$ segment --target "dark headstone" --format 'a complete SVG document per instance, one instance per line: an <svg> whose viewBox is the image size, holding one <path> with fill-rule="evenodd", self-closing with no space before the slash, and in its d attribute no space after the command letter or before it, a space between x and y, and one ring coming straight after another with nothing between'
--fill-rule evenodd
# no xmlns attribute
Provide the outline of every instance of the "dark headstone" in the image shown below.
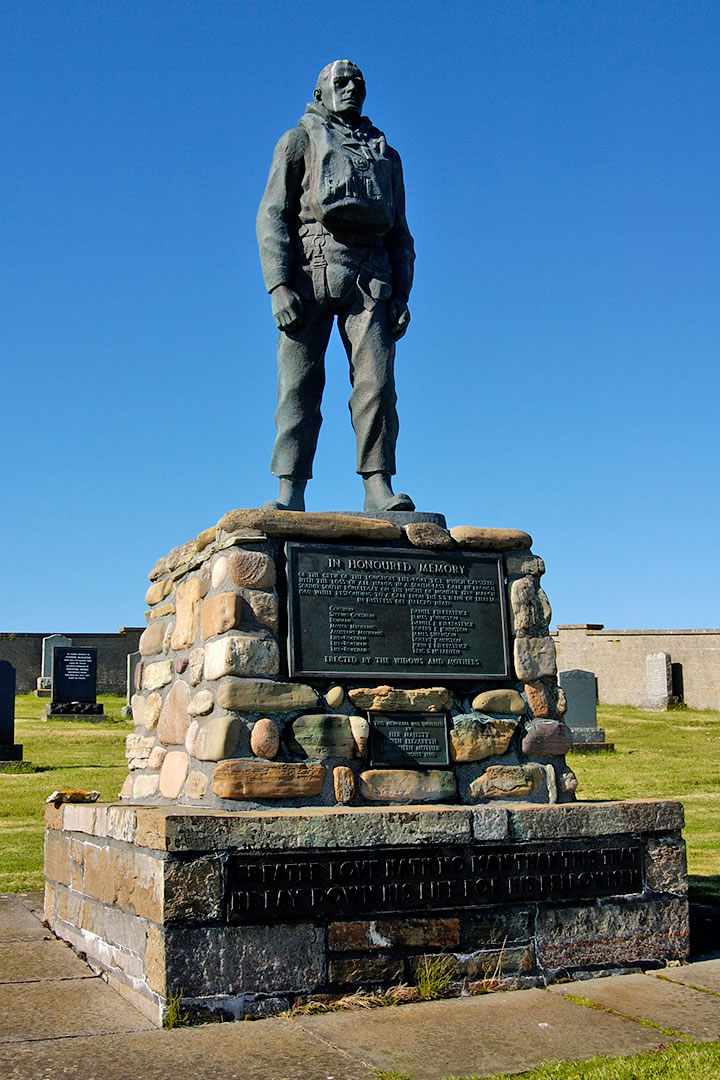
<svg viewBox="0 0 720 1080"><path fill-rule="evenodd" d="M594 672L578 669L572 669L560 672L558 676L559 684L565 692L567 700L567 711L564 718L566 724L572 728L597 728L596 679Z"/></svg>
<svg viewBox="0 0 720 1080"><path fill-rule="evenodd" d="M507 679L509 671L505 593L501 556L487 553L421 551L291 543L287 545L287 574L290 626L290 676L311 677L406 679Z"/></svg>
<svg viewBox="0 0 720 1080"><path fill-rule="evenodd" d="M97 648L63 647L55 647L53 651L52 690L52 703L46 707L47 716L95 716L103 713L103 706L96 703L97 667Z"/></svg>
<svg viewBox="0 0 720 1080"><path fill-rule="evenodd" d="M0 661L0 761L22 761L23 751L22 745L14 743L15 690L16 684L16 675L15 668L7 661Z"/></svg>

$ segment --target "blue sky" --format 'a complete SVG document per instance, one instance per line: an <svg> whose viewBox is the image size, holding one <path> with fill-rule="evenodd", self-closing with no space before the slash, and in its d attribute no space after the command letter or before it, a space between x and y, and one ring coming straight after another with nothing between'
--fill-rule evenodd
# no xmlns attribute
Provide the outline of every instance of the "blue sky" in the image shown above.
<svg viewBox="0 0 720 1080"><path fill-rule="evenodd" d="M0 631L99 632L142 623L147 572L159 556L208 527L230 508L258 505L276 493L269 473L275 389L275 332L258 265L254 221L275 142L301 115L322 65L346 56L362 65L368 88L366 111L402 154L417 260L411 324L396 361L401 426L396 487L455 524L515 527L529 530L548 567L545 583L558 623L599 622L613 628L711 627L720 624L717 568L720 314L719 5L691 0L481 0L471 5L430 2L322 6L305 2L7 0L0 10L4 144L1 189L2 497ZM347 409L347 364L336 333L328 353L325 421L308 496L309 510L360 509L362 497Z"/></svg>

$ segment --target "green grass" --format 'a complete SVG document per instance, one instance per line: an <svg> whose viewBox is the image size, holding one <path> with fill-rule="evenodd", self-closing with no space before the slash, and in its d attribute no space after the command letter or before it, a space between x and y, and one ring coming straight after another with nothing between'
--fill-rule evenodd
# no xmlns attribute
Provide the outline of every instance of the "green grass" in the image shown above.
<svg viewBox="0 0 720 1080"><path fill-rule="evenodd" d="M445 1080L520 1080L716 1080L720 1074L720 1042L693 1044L678 1044L624 1058L597 1057L580 1062L567 1062L545 1065L521 1074L495 1074L491 1076L457 1077L446 1077Z"/></svg>
<svg viewBox="0 0 720 1080"><path fill-rule="evenodd" d="M24 761L35 767L33 772L0 772L0 892L37 890L43 888L43 843L45 799L54 790L67 788L100 790L102 800L114 801L127 774L124 746L126 734L133 729L132 721L121 719L120 710L125 703L124 697L111 695L98 697L108 715L102 722L74 721L43 722L47 700L30 695L19 695L16 699L15 741L24 745Z"/></svg>
<svg viewBox="0 0 720 1080"><path fill-rule="evenodd" d="M677 798L684 804L686 817L684 836L687 843L691 896L696 901L720 903L720 839L718 823L720 816L720 712L679 709L656 713L625 706L598 706L598 725L606 729L606 738L615 744L616 753L588 755L570 754L568 760L578 778L578 799Z"/></svg>

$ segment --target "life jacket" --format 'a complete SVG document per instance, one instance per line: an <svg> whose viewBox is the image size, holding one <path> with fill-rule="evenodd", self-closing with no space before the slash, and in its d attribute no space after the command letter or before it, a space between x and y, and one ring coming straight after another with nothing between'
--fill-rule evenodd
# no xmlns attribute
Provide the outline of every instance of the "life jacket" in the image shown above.
<svg viewBox="0 0 720 1080"><path fill-rule="evenodd" d="M355 133L334 123L311 104L298 123L309 136L309 151L306 160L306 198L316 220L331 230L357 232L383 236L393 227L395 216L392 176L393 165L383 133L364 120Z"/></svg>

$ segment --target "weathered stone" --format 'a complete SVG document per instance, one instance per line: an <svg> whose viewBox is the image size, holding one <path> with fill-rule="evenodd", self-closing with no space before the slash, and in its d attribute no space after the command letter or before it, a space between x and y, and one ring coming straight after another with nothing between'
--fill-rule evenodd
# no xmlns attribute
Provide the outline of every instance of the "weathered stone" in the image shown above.
<svg viewBox="0 0 720 1080"><path fill-rule="evenodd" d="M458 918L410 918L381 919L364 922L337 922L329 924L328 947L332 952L372 950L398 948L446 947L460 945L460 922Z"/></svg>
<svg viewBox="0 0 720 1080"><path fill-rule="evenodd" d="M149 731L153 731L158 722L161 713L162 705L162 697L157 691L149 695L145 702L144 719L145 728Z"/></svg>
<svg viewBox="0 0 720 1080"><path fill-rule="evenodd" d="M343 703L345 696L345 692L342 686L336 685L328 690L324 696L327 706L331 709L336 709Z"/></svg>
<svg viewBox="0 0 720 1080"><path fill-rule="evenodd" d="M532 537L521 530L464 526L457 526L449 530L454 541L463 547L477 550L501 552L532 547Z"/></svg>
<svg viewBox="0 0 720 1080"><path fill-rule="evenodd" d="M472 709L484 713L491 713L522 715L525 711L525 702L520 694L514 689L498 689L479 693L473 699L471 705Z"/></svg>
<svg viewBox="0 0 720 1080"><path fill-rule="evenodd" d="M563 906L553 907L539 906L537 920L538 958L543 967L551 970L596 967L656 962L661 959L686 959L688 950L688 926L686 901L679 899L659 900L654 904L603 901L602 905Z"/></svg>
<svg viewBox="0 0 720 1080"><path fill-rule="evenodd" d="M410 543L415 547L431 549L450 549L456 546L453 539L448 531L435 523L431 522L415 522L404 525L404 531Z"/></svg>
<svg viewBox="0 0 720 1080"><path fill-rule="evenodd" d="M564 716L567 712L568 705L566 691L559 685L556 690L556 712L562 716Z"/></svg>
<svg viewBox="0 0 720 1080"><path fill-rule="evenodd" d="M165 631L165 627L163 623L159 621L154 621L145 629L140 637L138 648L142 656L150 656L161 652Z"/></svg>
<svg viewBox="0 0 720 1080"><path fill-rule="evenodd" d="M324 766L316 764L267 762L256 759L224 761L213 772L212 791L217 797L230 799L311 797L319 794L322 788L326 771Z"/></svg>
<svg viewBox="0 0 720 1080"><path fill-rule="evenodd" d="M174 604L167 602L146 613L146 619L149 623L153 620L162 618L166 616L175 614L176 609Z"/></svg>
<svg viewBox="0 0 720 1080"><path fill-rule="evenodd" d="M354 775L351 769L346 766L339 766L334 768L333 773L333 780L334 792L337 803L347 805L351 803L355 794L355 784Z"/></svg>
<svg viewBox="0 0 720 1080"><path fill-rule="evenodd" d="M159 786L160 792L164 797L173 799L178 797L182 791L188 772L189 762L188 755L183 751L171 751L165 757L160 775Z"/></svg>
<svg viewBox="0 0 720 1080"><path fill-rule="evenodd" d="M268 676L277 675L279 670L279 652L277 643L274 639L264 638L249 634L237 634L208 643L205 648L205 661L204 672L206 680L215 680L227 675L238 674L248 676Z"/></svg>
<svg viewBox="0 0 720 1080"><path fill-rule="evenodd" d="M219 761L227 757L234 752L237 746L242 724L242 719L231 715L224 715L200 722L198 731L194 739L193 754L198 760L213 761Z"/></svg>
<svg viewBox="0 0 720 1080"><path fill-rule="evenodd" d="M172 638L174 631L175 623L171 621L165 625L165 631L162 644L162 650L165 655L169 653L172 646Z"/></svg>
<svg viewBox="0 0 720 1080"><path fill-rule="evenodd" d="M287 742L292 754L312 759L349 758L355 757L356 747L348 716L340 714L307 714L297 718L292 725L292 736Z"/></svg>
<svg viewBox="0 0 720 1080"><path fill-rule="evenodd" d="M512 582L510 592L512 627L514 635L532 636L546 633L551 617L551 610L546 594L537 583L536 578L529 576L524 576Z"/></svg>
<svg viewBox="0 0 720 1080"><path fill-rule="evenodd" d="M539 577L545 574L545 565L542 558L533 555L528 551L505 555L504 559L506 571L509 575L534 575Z"/></svg>
<svg viewBox="0 0 720 1080"><path fill-rule="evenodd" d="M518 725L518 721L483 718L469 714L454 717L450 735L450 747L452 760L458 763L478 761L507 752L514 733Z"/></svg>
<svg viewBox="0 0 720 1080"><path fill-rule="evenodd" d="M556 676L556 658L554 641L549 637L514 638L514 661L517 677L524 682L534 682L541 678Z"/></svg>
<svg viewBox="0 0 720 1080"><path fill-rule="evenodd" d="M197 552L203 551L208 547L215 542L216 536L216 528L213 526L201 532L196 539L195 544L195 548Z"/></svg>
<svg viewBox="0 0 720 1080"><path fill-rule="evenodd" d="M196 576L179 582L176 593L176 606L177 612L175 629L172 636L172 648L177 651L186 648L194 644L199 629L201 599L203 584L200 577Z"/></svg>
<svg viewBox="0 0 720 1080"><path fill-rule="evenodd" d="M367 757L370 733L370 726L368 721L365 717L352 715L350 718L350 726L356 746L356 755L361 758Z"/></svg>
<svg viewBox="0 0 720 1080"><path fill-rule="evenodd" d="M265 592L254 590L244 590L243 595L258 622L272 631L273 633L277 633L279 625L279 611L278 598L275 591Z"/></svg>
<svg viewBox="0 0 720 1080"><path fill-rule="evenodd" d="M435 687L411 689L394 688L387 685L381 685L373 688L359 688L349 690L349 695L354 705L360 709L388 712L402 711L415 712L436 712L448 710L452 704L452 695L445 687Z"/></svg>
<svg viewBox="0 0 720 1080"><path fill-rule="evenodd" d="M573 771L569 769L562 773L559 779L559 791L572 795L576 791L578 784L577 778Z"/></svg>
<svg viewBox="0 0 720 1080"><path fill-rule="evenodd" d="M214 699L212 691L208 690L202 690L196 694L189 703L188 708L188 712L190 716L202 716L210 714L214 707Z"/></svg>
<svg viewBox="0 0 720 1080"><path fill-rule="evenodd" d="M137 799L155 796L158 792L159 788L159 778L158 774L149 775L143 774L136 776L133 782L133 798Z"/></svg>
<svg viewBox="0 0 720 1080"><path fill-rule="evenodd" d="M232 711L286 711L313 708L318 704L318 694L308 685L248 678L231 678L220 683L217 692L217 701L222 708Z"/></svg>
<svg viewBox="0 0 720 1080"><path fill-rule="evenodd" d="M499 798L512 800L531 796L541 790L546 781L546 773L542 766L535 764L521 766L490 765L484 773L470 784L470 793L473 798Z"/></svg>
<svg viewBox="0 0 720 1080"><path fill-rule="evenodd" d="M145 711L146 701L142 694L137 693L132 696L131 701L132 717L137 728L145 725Z"/></svg>
<svg viewBox="0 0 720 1080"><path fill-rule="evenodd" d="M535 718L543 719L552 718L554 711L553 707L554 703L553 699L555 695L551 693L550 688L542 682L526 683L524 688L530 710Z"/></svg>
<svg viewBox="0 0 720 1080"><path fill-rule="evenodd" d="M208 782L208 777L203 773L198 771L194 771L189 774L186 785L186 796L191 799L202 799L206 793Z"/></svg>
<svg viewBox="0 0 720 1080"><path fill-rule="evenodd" d="M220 586L226 578L228 571L228 561L226 556L220 556L215 562L212 567L211 582L213 587L216 588Z"/></svg>
<svg viewBox="0 0 720 1080"><path fill-rule="evenodd" d="M204 657L205 653L204 648L198 648L191 652L189 658L189 681L192 686L196 686L203 680L204 672Z"/></svg>
<svg viewBox="0 0 720 1080"><path fill-rule="evenodd" d="M162 707L157 732L159 740L166 745L183 745L190 722L188 712L188 706L190 699L190 689L186 683L178 681L172 687Z"/></svg>
<svg viewBox="0 0 720 1080"><path fill-rule="evenodd" d="M301 515L292 511L260 509L240 509L228 512L218 521L218 529L227 533L233 533L239 529L258 529L268 536L286 537L290 539L369 540L400 540L403 534L399 527L386 521L338 513L322 513L306 512Z"/></svg>
<svg viewBox="0 0 720 1080"><path fill-rule="evenodd" d="M175 661L175 672L178 674L183 674L187 669L189 665L189 658L185 656L180 658Z"/></svg>
<svg viewBox="0 0 720 1080"><path fill-rule="evenodd" d="M437 770L406 770L390 769L384 770L372 769L360 773L360 791L363 797L372 801L395 802L430 802L455 798L457 787L454 773Z"/></svg>
<svg viewBox="0 0 720 1080"><path fill-rule="evenodd" d="M154 606L162 600L171 592L173 583L169 578L165 580L153 582L148 589L145 596L145 601L148 606Z"/></svg>
<svg viewBox="0 0 720 1080"><path fill-rule="evenodd" d="M549 720L550 721L538 721L529 728L522 742L523 752L529 756L564 756L572 746L572 734L571 729L561 722Z"/></svg>
<svg viewBox="0 0 720 1080"><path fill-rule="evenodd" d="M145 665L143 676L143 688L147 690L156 690L166 685L172 681L173 675L173 668L172 661L165 660Z"/></svg>
<svg viewBox="0 0 720 1080"><path fill-rule="evenodd" d="M245 550L235 550L227 557L227 568L231 581L238 587L253 589L269 589L275 585L276 574L274 561L265 553Z"/></svg>
<svg viewBox="0 0 720 1080"><path fill-rule="evenodd" d="M679 837L665 837L660 839L650 838L647 843L645 865L647 887L656 893L672 893L683 896L687 894L688 885L685 841Z"/></svg>
<svg viewBox="0 0 720 1080"><path fill-rule="evenodd" d="M154 746L150 753L147 763L147 767L153 770L157 770L161 769L163 763L167 753L166 747L161 746Z"/></svg>
<svg viewBox="0 0 720 1080"><path fill-rule="evenodd" d="M126 736L125 751L129 769L133 770L145 768L152 749L155 744L155 739L153 735L148 736L144 736L137 733L131 733Z"/></svg>
<svg viewBox="0 0 720 1080"><path fill-rule="evenodd" d="M396 983L402 980L404 972L403 960L399 958L374 957L351 959L335 959L330 961L329 968L329 979L331 983L342 985L348 984L352 985L382 983Z"/></svg>
<svg viewBox="0 0 720 1080"><path fill-rule="evenodd" d="M205 600L202 606L201 621L201 637L205 640L236 628L240 625L242 610L242 599L240 595L234 592L223 592Z"/></svg>
<svg viewBox="0 0 720 1080"><path fill-rule="evenodd" d="M253 726L250 738L250 748L255 756L270 761L276 757L280 746L280 736L277 726L270 718L265 717L258 720Z"/></svg>
<svg viewBox="0 0 720 1080"><path fill-rule="evenodd" d="M128 773L118 794L118 798L122 800L128 800L132 797L133 785L133 777Z"/></svg>

